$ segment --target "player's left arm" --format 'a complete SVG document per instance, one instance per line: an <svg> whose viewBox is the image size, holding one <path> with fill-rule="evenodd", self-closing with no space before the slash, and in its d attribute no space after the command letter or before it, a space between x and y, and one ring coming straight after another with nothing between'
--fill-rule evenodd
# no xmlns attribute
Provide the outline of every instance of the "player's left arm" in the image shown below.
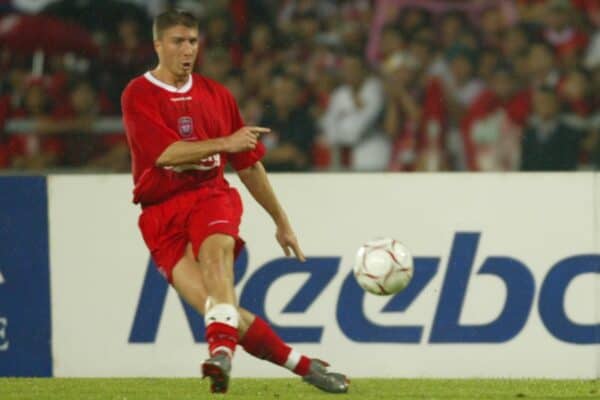
<svg viewBox="0 0 600 400"><path fill-rule="evenodd" d="M238 175L253 197L269 214L277 226L276 239L281 246L286 256L290 256L292 251L297 259L304 262L305 257L300 247L296 236L292 228L288 218L283 208L279 202L269 181L264 167L260 160L249 167L238 171Z"/></svg>

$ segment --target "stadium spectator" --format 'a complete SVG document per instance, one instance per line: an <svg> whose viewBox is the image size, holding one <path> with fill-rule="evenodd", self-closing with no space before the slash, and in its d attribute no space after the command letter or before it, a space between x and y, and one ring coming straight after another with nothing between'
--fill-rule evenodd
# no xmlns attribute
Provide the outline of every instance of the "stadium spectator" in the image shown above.
<svg viewBox="0 0 600 400"><path fill-rule="evenodd" d="M272 61L276 58L277 54L273 46L273 36L270 27L265 24L261 24L252 28L250 39L250 44L248 50L244 53L243 68L248 70L261 61L267 59Z"/></svg>
<svg viewBox="0 0 600 400"><path fill-rule="evenodd" d="M462 30L469 24L468 19L465 13L457 10L455 11L451 11L440 16L440 27L441 51L447 51L459 41L459 36Z"/></svg>
<svg viewBox="0 0 600 400"><path fill-rule="evenodd" d="M208 77L219 82L224 82L229 75L233 72L233 67L230 56L224 48L220 47L218 47L207 50L204 57L202 68L202 73ZM251 71L253 70L247 67L246 71Z"/></svg>
<svg viewBox="0 0 600 400"><path fill-rule="evenodd" d="M82 79L72 83L67 102L58 107L53 111L51 119L43 120L38 126L39 132L52 137L59 142L60 154L57 161L57 166L66 167L89 167L92 160L102 155L108 148L106 137L92 134L92 126L102 114L110 110L109 102L94 87L90 81Z"/></svg>
<svg viewBox="0 0 600 400"><path fill-rule="evenodd" d="M573 21L573 9L570 0L550 0L546 10L546 14L544 20L544 26L543 35L547 42L553 46L563 66L567 66L571 67L576 66L581 56L587 45L588 39L586 34L574 26Z"/></svg>
<svg viewBox="0 0 600 400"><path fill-rule="evenodd" d="M444 133L445 121L444 93L440 80L422 73L423 69L415 57L410 52L398 53L387 61L385 65L385 84L387 99L385 109L383 126L393 143L389 169L396 171L427 170L438 170L446 168L447 157L445 153L444 144L445 137Z"/></svg>
<svg viewBox="0 0 600 400"><path fill-rule="evenodd" d="M444 82L448 100L450 101L451 118L460 117L465 107L468 107L483 89L484 85L483 81L475 75L475 68L477 61L477 55L471 50L465 47L458 46L449 50L447 57L449 64L449 74L447 78Z"/></svg>
<svg viewBox="0 0 600 400"><path fill-rule="evenodd" d="M501 55L495 49L489 48L482 48L479 53L478 58L478 62L476 66L477 69L475 74L480 78L482 82L486 83L490 81L497 65L500 63L500 59Z"/></svg>
<svg viewBox="0 0 600 400"><path fill-rule="evenodd" d="M342 167L357 170L381 170L387 167L389 156L389 142L379 130L377 126L377 122L383 107L384 97L380 80L369 72L361 55L354 53L349 53L344 56L342 66L343 84L337 87L332 94L328 107L320 122L323 131L328 142L334 149L340 159L339 163Z"/></svg>
<svg viewBox="0 0 600 400"><path fill-rule="evenodd" d="M505 171L516 170L519 166L521 129L529 113L529 95L519 90L513 69L508 65L500 64L495 69L489 83L489 88L480 94L469 108L461 123L461 130L465 152L467 169L473 171Z"/></svg>
<svg viewBox="0 0 600 400"><path fill-rule="evenodd" d="M37 130L35 127L32 132L27 132L21 135L12 136L9 141L9 152L11 159L11 167L17 169L23 169L37 171L51 168L56 165L60 156L60 143L56 138L40 134L43 130L41 127L49 122L51 108L50 100L46 92L43 81L38 79L30 81L25 92L22 106L17 108L11 113L11 117L16 118L29 118L35 120L37 124Z"/></svg>
<svg viewBox="0 0 600 400"><path fill-rule="evenodd" d="M27 73L25 69L16 65L13 69L7 68L0 81L0 168L7 168L11 166L11 157L10 144L11 138L4 129L7 120L12 117L13 110L23 104L27 85ZM11 55L7 50L2 53L6 58L10 59Z"/></svg>
<svg viewBox="0 0 600 400"><path fill-rule="evenodd" d="M521 150L522 157L521 164L521 171L569 171L577 168L581 142L583 138L582 132L572 127L565 122L561 112L560 101L555 88L551 86L543 86L535 90L533 94L533 115L525 130Z"/></svg>
<svg viewBox="0 0 600 400"><path fill-rule="evenodd" d="M430 12L416 4L413 6L407 7L401 10L395 10L395 13L388 15L389 20L386 24L393 26L397 26L399 30L408 36L415 34L416 32L432 23L432 16ZM391 8L387 11L393 11Z"/></svg>
<svg viewBox="0 0 600 400"><path fill-rule="evenodd" d="M422 27L414 33L408 42L407 49L410 54L416 58L424 76L438 76L437 70L440 64L443 63L443 59L440 55L436 53L435 40L435 32L431 29L427 27Z"/></svg>
<svg viewBox="0 0 600 400"><path fill-rule="evenodd" d="M505 27L505 19L499 6L491 5L482 12L480 19L480 28L481 36L480 40L483 45L490 47L501 47L502 39Z"/></svg>
<svg viewBox="0 0 600 400"><path fill-rule="evenodd" d="M53 117L69 104L69 83L82 75L88 76L101 95L102 114L118 113L120 92L124 82L152 66L155 61L150 38L145 34L149 9L152 16L169 5L192 8L203 20L198 70L226 85L234 95L247 122L258 124L269 112L274 77L283 75L304 83L299 100L315 120L322 121L338 88L344 85L342 54L356 53L373 68L371 76L374 81L387 79L383 65L396 54L406 52L418 61L417 80L410 90L423 114L437 107L440 117L426 129L421 121L422 130L443 139L438 152L444 161L429 163L426 170L475 168L465 147L463 123L478 100L493 93L498 62L510 69L514 86L523 89L506 100L485 102L491 108L474 108L487 117L503 110L512 115L513 102L519 103L516 125L521 127L530 116L532 91L543 84L555 86L566 115L572 122L576 116L587 131L599 108L599 90L592 90L595 70L600 64L600 7L595 0L481 0L477 1L359 0L298 0L250 2L246 0L202 2L153 0L152 4L136 0L138 6L114 2L118 10L137 9L129 12L102 11L102 15L116 15L109 21L101 20L75 1L70 11L67 2L52 14L70 21L83 21L100 50L100 57L90 54L46 54L42 57L23 54L0 40L0 110L0 122L22 109L26 83L34 76L42 80L49 105L49 115ZM352 165L350 148L356 145L361 148L378 138L379 151L387 154L384 135L383 106L379 105L381 113L373 117L372 125L358 143L344 144L343 164ZM312 169L336 168L337 163L331 161L331 154L337 154L340 143L327 144L326 135L317 135L313 141ZM4 131L0 136L0 166L8 167L8 143L13 135ZM427 163L398 164L392 160L391 166L381 161L377 169L419 170ZM443 101L432 102L427 94L435 80L444 82ZM584 168L593 161L593 150L585 140L579 166ZM98 140L107 148L119 148L119 139L96 138L89 134L92 141ZM389 112L392 102L389 91L379 96Z"/></svg>
<svg viewBox="0 0 600 400"><path fill-rule="evenodd" d="M419 130L421 122L422 111L419 100L421 86L417 78L420 65L417 59L408 52L397 52L386 60L383 69L385 79L386 101L383 126L385 131L391 139L393 144L390 168L394 170L412 170L416 168L418 154L417 142L419 138Z"/></svg>
<svg viewBox="0 0 600 400"><path fill-rule="evenodd" d="M460 122L468 108L484 89L484 83L476 74L477 55L475 50L464 45L457 45L448 50L447 59L449 71L444 80L445 99L446 99L445 107L447 111L448 118L447 123L446 146L451 169L464 169L464 157L459 130Z"/></svg>
<svg viewBox="0 0 600 400"><path fill-rule="evenodd" d="M231 63L234 67L239 68L243 58L242 49L237 36L235 33L234 22L231 17L231 15L227 10L216 7L204 22L205 30L205 39L204 44L206 49L212 49L221 48L230 58Z"/></svg>
<svg viewBox="0 0 600 400"><path fill-rule="evenodd" d="M593 89L589 84L591 81L591 77L584 69L574 69L565 73L565 76L558 88L558 92L564 109L565 117L569 124L582 131L588 133L582 142L582 146L579 158L579 168L589 168L593 162L593 155L596 139L595 134L593 112L599 110L594 108Z"/></svg>
<svg viewBox="0 0 600 400"><path fill-rule="evenodd" d="M247 96L244 88L242 77L237 73L232 72L222 81L221 81L224 85L231 93L235 99L238 104L245 102Z"/></svg>
<svg viewBox="0 0 600 400"><path fill-rule="evenodd" d="M129 80L150 68L155 59L151 42L143 40L141 36L139 22L135 19L126 17L119 22L117 26L117 34L114 41L109 45L105 58L104 63L106 71L112 78L112 86L110 89L110 97L114 104L118 104L122 89Z"/></svg>
<svg viewBox="0 0 600 400"><path fill-rule="evenodd" d="M258 125L261 119L263 118L264 108L263 102L256 97L249 97L244 103L241 110L240 110L243 118L246 124L250 126L254 126Z"/></svg>
<svg viewBox="0 0 600 400"><path fill-rule="evenodd" d="M521 21L527 24L536 25L542 23L546 14L548 0L516 0L517 12Z"/></svg>
<svg viewBox="0 0 600 400"><path fill-rule="evenodd" d="M539 41L530 45L528 55L528 68L529 74L528 79L531 87L546 85L554 86L557 85L560 79L560 74L553 49L547 42Z"/></svg>
<svg viewBox="0 0 600 400"><path fill-rule="evenodd" d="M565 74L564 78L558 86L558 91L565 104L566 112L585 118L592 112L593 108L592 98L590 96L590 88L587 83L591 80L583 69L572 69Z"/></svg>
<svg viewBox="0 0 600 400"><path fill-rule="evenodd" d="M514 59L527 50L528 44L530 40L529 32L525 25L516 25L505 29L503 37L500 46L502 52L501 54L509 60ZM500 54L496 52L495 54Z"/></svg>
<svg viewBox="0 0 600 400"><path fill-rule="evenodd" d="M285 76L280 76L273 79L272 90L272 106L267 107L259 125L271 127L271 131L263 136L262 140L268 151L262 162L267 166L270 171L307 171L312 164L312 148L316 131L316 123L306 108L300 104L300 84L293 78Z"/></svg>
<svg viewBox="0 0 600 400"><path fill-rule="evenodd" d="M385 61L392 55L405 49L407 45L405 36L400 29L395 26L390 24L384 27L381 36L381 41L377 57L379 62Z"/></svg>

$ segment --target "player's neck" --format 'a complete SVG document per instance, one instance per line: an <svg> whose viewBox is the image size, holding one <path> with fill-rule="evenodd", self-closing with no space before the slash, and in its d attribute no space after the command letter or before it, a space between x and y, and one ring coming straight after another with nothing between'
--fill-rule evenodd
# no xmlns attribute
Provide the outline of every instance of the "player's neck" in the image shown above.
<svg viewBox="0 0 600 400"><path fill-rule="evenodd" d="M164 83L179 89L187 83L190 77L190 74L180 75L176 75L171 72L165 68L159 66L150 72L154 77Z"/></svg>

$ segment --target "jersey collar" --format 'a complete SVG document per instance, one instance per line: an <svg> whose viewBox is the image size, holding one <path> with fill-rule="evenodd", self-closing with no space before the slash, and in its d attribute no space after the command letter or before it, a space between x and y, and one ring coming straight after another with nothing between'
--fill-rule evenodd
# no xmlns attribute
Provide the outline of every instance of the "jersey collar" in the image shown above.
<svg viewBox="0 0 600 400"><path fill-rule="evenodd" d="M153 84L161 88L173 93L184 93L190 90L192 86L193 79L191 73L187 82L179 88L168 84L161 81L152 75L150 71L149 71L144 74L145 78Z"/></svg>

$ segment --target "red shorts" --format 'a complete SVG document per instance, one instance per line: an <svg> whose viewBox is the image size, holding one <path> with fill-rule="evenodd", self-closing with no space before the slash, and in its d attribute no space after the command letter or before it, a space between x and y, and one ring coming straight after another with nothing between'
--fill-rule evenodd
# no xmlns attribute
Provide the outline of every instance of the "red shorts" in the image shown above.
<svg viewBox="0 0 600 400"><path fill-rule="evenodd" d="M194 255L197 256L201 244L208 236L218 233L230 235L235 239L234 255L236 258L245 243L239 236L239 226L243 209L239 193L233 188L212 188L181 193L159 204L149 206L144 208L138 222L144 240L161 274L172 284L172 269L183 258L187 244L191 243Z"/></svg>

